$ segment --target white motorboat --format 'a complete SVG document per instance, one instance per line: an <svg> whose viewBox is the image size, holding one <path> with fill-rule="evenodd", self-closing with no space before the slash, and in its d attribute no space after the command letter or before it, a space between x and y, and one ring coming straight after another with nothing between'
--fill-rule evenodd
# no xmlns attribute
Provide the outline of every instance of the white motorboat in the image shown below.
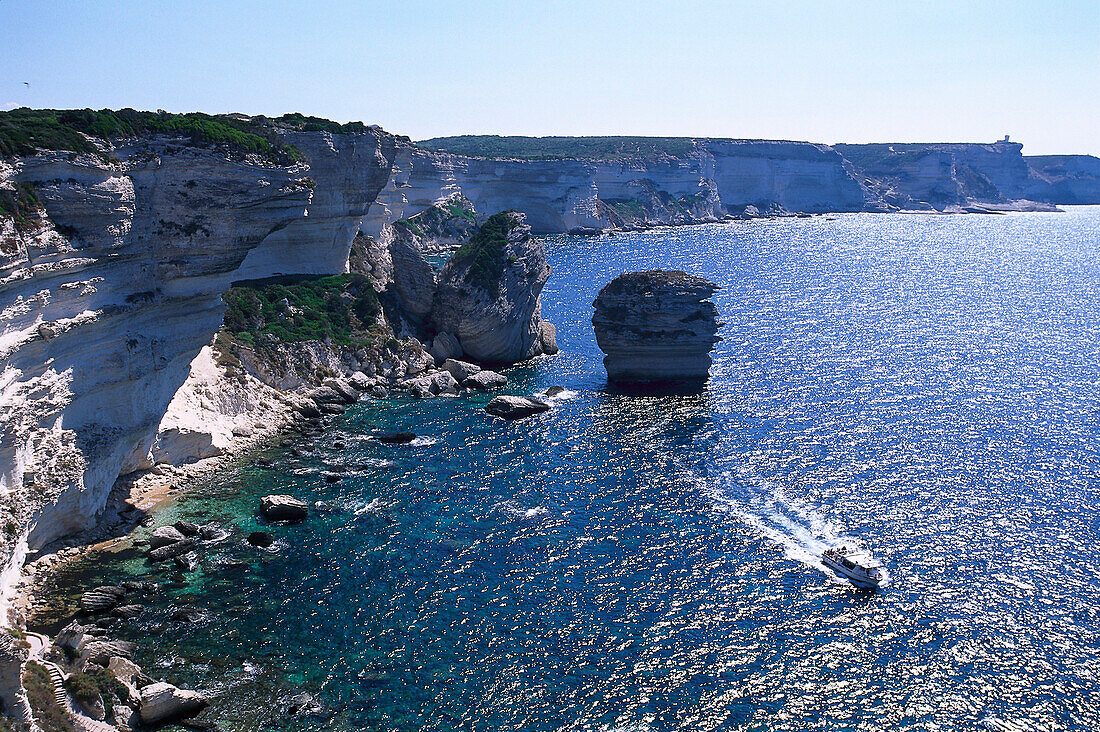
<svg viewBox="0 0 1100 732"><path fill-rule="evenodd" d="M822 553L822 560L825 565L836 572L846 577L858 586L868 588L877 588L884 578L884 574L881 570L881 564L876 560L864 549L858 546L850 545L839 545L828 549Z"/></svg>

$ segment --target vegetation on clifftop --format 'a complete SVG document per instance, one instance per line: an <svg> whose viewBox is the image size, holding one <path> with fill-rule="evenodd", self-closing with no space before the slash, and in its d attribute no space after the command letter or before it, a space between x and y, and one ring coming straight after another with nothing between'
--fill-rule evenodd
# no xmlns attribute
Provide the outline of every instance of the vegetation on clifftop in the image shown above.
<svg viewBox="0 0 1100 732"><path fill-rule="evenodd" d="M536 160L581 159L612 160L633 159L658 155L684 156L694 149L694 138L668 137L598 136L578 137L536 137L481 135L464 135L429 139L417 142L418 147L474 157L499 158L514 158Z"/></svg>
<svg viewBox="0 0 1100 732"><path fill-rule="evenodd" d="M504 253L513 224L514 211L505 211L491 216L481 228L453 256L448 266L457 267L467 266L465 278L466 283L484 289L495 298L499 293L499 286L505 262Z"/></svg>
<svg viewBox="0 0 1100 732"><path fill-rule="evenodd" d="M362 122L340 123L294 113L275 118L249 117L242 115L211 115L200 113L175 114L132 110L43 110L21 108L0 113L0 157L34 154L36 149L42 149L99 154L99 149L88 137L106 140L122 139L147 134L177 135L197 145L217 145L239 153L256 154L279 164L289 164L301 159L301 154L293 147L282 142L277 133L279 129L341 133L363 133L368 129Z"/></svg>
<svg viewBox="0 0 1100 732"><path fill-rule="evenodd" d="M378 297L369 280L361 274L344 274L335 276L278 278L253 282L232 287L222 296L227 306L224 318L224 329L236 342L263 351L270 339L262 337L270 334L285 344L317 339L342 346L368 345L376 338L375 327L380 309Z"/></svg>

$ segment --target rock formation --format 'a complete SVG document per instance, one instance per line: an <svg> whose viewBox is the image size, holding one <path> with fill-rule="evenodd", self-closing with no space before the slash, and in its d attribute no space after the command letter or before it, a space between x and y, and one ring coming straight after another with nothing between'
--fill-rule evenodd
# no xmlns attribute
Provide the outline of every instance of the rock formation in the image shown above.
<svg viewBox="0 0 1100 732"><path fill-rule="evenodd" d="M464 355L475 361L511 364L546 352L541 316L540 293L551 272L542 243L533 236L523 214L508 210L490 217L468 244L458 251L441 271L431 315L432 326L439 332L455 336Z"/></svg>
<svg viewBox="0 0 1100 732"><path fill-rule="evenodd" d="M624 273L602 288L594 302L595 312L592 318L598 345L605 354L604 363L610 382L621 384L655 384L706 381L711 363L710 352L719 339L716 335L718 327L716 308L708 299L719 287L710 281L678 271L655 271Z"/></svg>

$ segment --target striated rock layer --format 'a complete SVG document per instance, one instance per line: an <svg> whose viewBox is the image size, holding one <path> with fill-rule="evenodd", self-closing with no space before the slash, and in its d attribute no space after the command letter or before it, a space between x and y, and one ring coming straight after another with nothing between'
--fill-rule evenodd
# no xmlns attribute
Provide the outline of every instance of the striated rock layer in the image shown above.
<svg viewBox="0 0 1100 732"><path fill-rule="evenodd" d="M599 347L605 354L604 363L610 382L621 384L660 384L682 382L704 382L708 377L711 361L710 352L719 339L716 334L719 325L715 306L707 299L719 288L714 282L678 271L655 271L624 273L602 288L593 304L595 311L592 319Z"/></svg>

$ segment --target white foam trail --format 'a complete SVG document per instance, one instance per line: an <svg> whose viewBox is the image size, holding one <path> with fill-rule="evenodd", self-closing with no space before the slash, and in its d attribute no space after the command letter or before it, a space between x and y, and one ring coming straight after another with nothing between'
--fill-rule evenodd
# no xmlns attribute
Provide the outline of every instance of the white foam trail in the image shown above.
<svg viewBox="0 0 1100 732"><path fill-rule="evenodd" d="M832 581L839 584L848 584L847 580L828 569L821 561L822 552L831 546L842 543L858 543L858 539L844 535L841 529L830 522L812 504L790 496L778 485L745 468L735 468L719 472L716 477L705 483L704 487L719 510L730 514L782 549L786 557L818 569ZM889 575L884 571L883 587L889 583Z"/></svg>
<svg viewBox="0 0 1100 732"><path fill-rule="evenodd" d="M437 438L428 436L418 436L408 443L413 447L421 447L433 445L437 442Z"/></svg>

